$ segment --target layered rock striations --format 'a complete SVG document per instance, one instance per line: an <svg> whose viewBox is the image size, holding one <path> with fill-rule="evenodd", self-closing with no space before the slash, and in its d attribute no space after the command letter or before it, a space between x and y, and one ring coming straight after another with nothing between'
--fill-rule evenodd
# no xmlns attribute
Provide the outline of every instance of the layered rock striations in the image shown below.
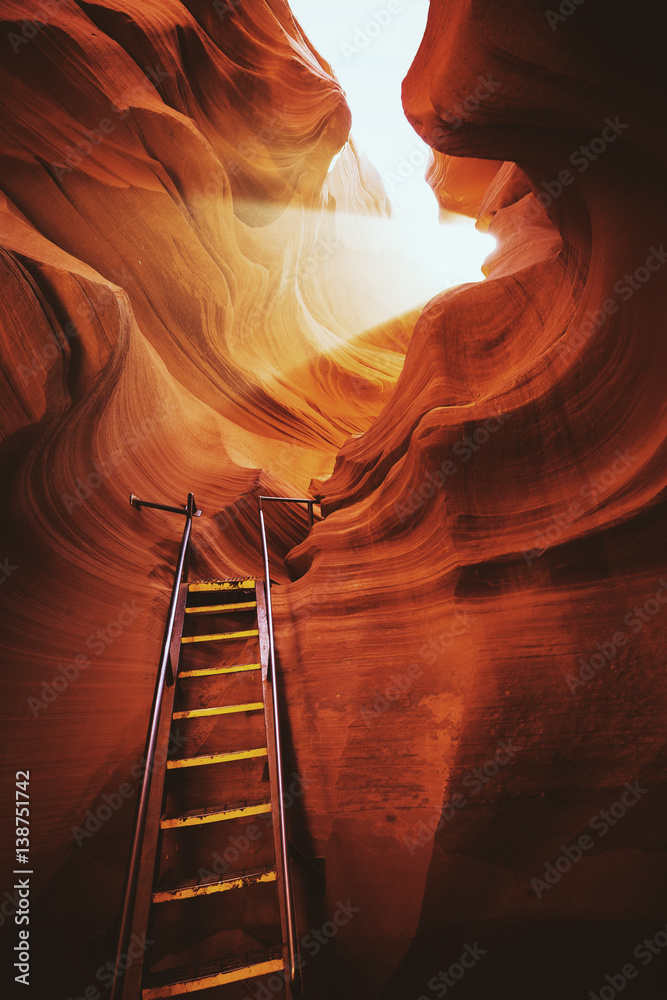
<svg viewBox="0 0 667 1000"><path fill-rule="evenodd" d="M387 233L392 214L377 174L349 138L350 113L338 82L308 42L285 3L76 3L71 0L35 5L1 2L0 197L2 392L2 588L7 769L30 768L35 816L31 845L42 899L35 949L46 988L80 995L111 948L161 639L182 520L172 515L129 508L129 493L157 502L184 503L191 489L205 514L194 526L193 576L243 576L260 571L257 495L303 493L311 479L329 475L336 451L349 435L365 431L386 401L401 369L418 304L429 296L418 270ZM281 557L306 535L305 511L268 512L273 576L286 579ZM117 809L108 805L129 780L135 790ZM361 259L369 279L359 287Z"/></svg>
<svg viewBox="0 0 667 1000"><path fill-rule="evenodd" d="M660 970L634 951L664 929L665 746L662 731L666 629L664 310L665 306L664 85L656 79L662 15L655 6L583 5L553 24L546 6L517 2L501 5L432 2L426 34L402 90L406 115L436 152L430 176L443 209L459 203L499 240L483 285L457 288L431 301L417 323L395 391L369 431L343 445L332 478L321 487L324 522L288 557L295 581L278 607L294 631L281 648L298 763L313 779L304 796L304 834L327 859L331 893L350 895L360 911L336 940L334 965L357 970L358 996L439 996L456 984L457 996L554 997L597 994L627 961L636 965L640 997L660 996ZM474 96L488 74L497 84L483 101Z"/></svg>
<svg viewBox="0 0 667 1000"><path fill-rule="evenodd" d="M286 704L288 769L300 779L288 814L302 859L300 929L336 927L325 946L305 946L308 996L438 996L455 981L458 996L561 997L598 993L627 961L636 963L641 1000L661 996L659 956L645 962L634 949L664 929L664 664L667 588L664 534L664 103L660 43L664 15L651 3L573 6L568 14L525 1L433 0L423 43L404 85L405 113L434 151L430 180L443 211L464 211L499 240L482 285L464 285L434 298L414 322L427 282L392 234L390 207L375 171L348 136L351 119L340 87L281 0L51 3L40 12L10 0L0 3L5 54L0 71L0 201L2 384L2 579L7 767L30 767L36 811L33 850L42 895L36 931L44 989L80 995L110 952L134 806L117 791L139 772L179 530L172 515L130 509L128 494L178 504L192 490L206 515L195 526L194 575L242 575L259 570L256 495L317 489L324 517L304 543L304 513L270 514L272 567L286 586L275 588L276 629ZM318 896L312 874L326 868L326 889Z"/></svg>

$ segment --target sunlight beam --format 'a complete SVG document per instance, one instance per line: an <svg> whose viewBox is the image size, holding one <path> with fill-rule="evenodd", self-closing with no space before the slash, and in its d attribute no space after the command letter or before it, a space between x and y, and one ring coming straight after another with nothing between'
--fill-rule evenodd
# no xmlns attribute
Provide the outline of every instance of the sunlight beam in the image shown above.
<svg viewBox="0 0 667 1000"><path fill-rule="evenodd" d="M394 214L413 253L423 259L428 271L438 273L439 290L458 284L483 280L480 266L496 245L493 238L476 230L473 220L463 216L440 221L437 201L424 176L430 153L429 147L415 133L404 115L401 100L401 85L423 37L430 0L386 0L382 3L354 0L290 0L293 13L319 52L331 65L345 92L352 114L352 135L378 171L393 207Z"/></svg>

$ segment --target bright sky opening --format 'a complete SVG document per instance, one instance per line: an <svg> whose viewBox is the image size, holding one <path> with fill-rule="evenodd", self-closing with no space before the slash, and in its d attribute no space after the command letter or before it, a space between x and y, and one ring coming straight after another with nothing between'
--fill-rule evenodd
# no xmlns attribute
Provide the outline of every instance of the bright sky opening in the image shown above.
<svg viewBox="0 0 667 1000"><path fill-rule="evenodd" d="M481 265L496 244L494 239L475 230L473 220L458 216L440 222L437 201L424 176L430 150L407 122L401 103L401 84L415 56L424 33L430 0L290 0L290 5L298 21L319 52L331 65L346 94L352 114L352 133L356 141L379 171L400 223L414 231L414 240L438 273L442 288L461 283L482 280Z"/></svg>

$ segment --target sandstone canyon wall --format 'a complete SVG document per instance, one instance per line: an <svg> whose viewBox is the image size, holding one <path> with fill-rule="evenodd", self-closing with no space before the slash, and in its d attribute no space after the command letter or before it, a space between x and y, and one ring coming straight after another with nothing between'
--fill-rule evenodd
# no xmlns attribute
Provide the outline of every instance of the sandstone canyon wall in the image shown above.
<svg viewBox="0 0 667 1000"><path fill-rule="evenodd" d="M415 313L428 294L419 270L386 235L392 211L378 177L349 137L350 117L341 89L280 0L53 3L37 24L28 4L3 0L0 99L3 402L2 521L5 738L3 779L30 766L36 814L33 851L41 889L37 932L43 996L79 995L111 949L133 809L131 799L91 833L83 822L130 777L141 756L180 523L127 505L128 493L178 504L191 489L206 514L195 527L195 575L240 575L260 568L254 499L260 491L302 493L314 478L324 517L306 541L303 515L271 518L273 565L289 554L275 598L277 635L288 716L289 769L302 780L289 818L302 853L326 859L326 895L314 895L303 873L302 933L319 926L349 899L355 916L304 970L310 997L441 996L430 982L469 949L478 957L457 988L457 997L575 997L598 991L629 960L642 971L625 996L661 996L660 956L644 968L632 949L665 927L665 708L664 373L665 104L660 51L663 15L656 4L583 4L554 21L544 3L433 0L425 38L404 86L405 113L435 151L430 179L443 210L463 210L499 239L484 282L446 292ZM584 834L592 840L577 862L550 884L544 874Z"/></svg>
<svg viewBox="0 0 667 1000"><path fill-rule="evenodd" d="M371 425L397 378L419 303L429 297L415 268L388 239L369 246L366 229L390 221L390 206L372 167L349 139L350 114L340 87L304 37L285 3L113 3L78 4L65 0L36 11L26 3L2 3L1 134L3 498L2 516L5 769L8 796L16 769L30 768L34 817L31 849L42 897L35 936L43 989L81 990L94 979L118 905L135 797L108 817L108 802L129 779L136 788L181 520L128 507L129 491L148 499L181 504L192 489L205 516L196 525L194 575L250 575L260 570L256 499L258 493L302 493L313 476L327 475L343 440ZM290 511L279 520L269 514L274 572L280 578L282 557L306 532L305 515ZM3 917L6 939L15 901L8 898ZM363 291L358 294L360 262L367 268ZM14 838L4 829L8 860ZM9 861L3 891L13 886Z"/></svg>
<svg viewBox="0 0 667 1000"><path fill-rule="evenodd" d="M665 941L665 751L662 733L665 704L665 344L664 82L657 48L665 20L657 5L573 4L569 16L532 2L490 3L432 3L424 41L403 87L409 121L436 151L430 174L442 208L472 211L499 242L484 285L452 291L430 302L416 326L396 390L368 433L345 444L322 494L325 519L288 559L298 581L286 592L285 621L305 619L283 653L287 674L295 734L315 730L298 760L320 774L303 807L340 893L355 891L360 910L342 951L370 992L404 953L381 995L387 1000L440 995L455 985L457 997L583 997L627 985L628 996L658 997L664 981L653 936ZM324 587L330 595L324 608L310 604ZM617 974L633 963L636 983Z"/></svg>

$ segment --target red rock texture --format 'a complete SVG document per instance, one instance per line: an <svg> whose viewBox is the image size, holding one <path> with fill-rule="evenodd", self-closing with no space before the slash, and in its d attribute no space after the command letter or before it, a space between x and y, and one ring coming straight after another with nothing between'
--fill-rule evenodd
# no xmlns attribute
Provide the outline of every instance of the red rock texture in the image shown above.
<svg viewBox="0 0 667 1000"><path fill-rule="evenodd" d="M349 113L340 88L281 1L55 3L36 27L27 4L3 0L0 111L2 421L5 689L4 775L29 766L33 776L34 860L41 892L35 938L43 995L80 995L110 951L132 816L127 803L78 847L73 830L126 780L141 756L179 527L170 516L131 510L127 494L180 503L191 488L207 515L196 527L195 575L253 574L260 567L254 500L259 491L303 492L312 477L321 482L323 520L302 545L304 515L271 520L273 566L286 554L294 582L275 591L277 635L288 711L289 770L302 780L289 816L302 854L326 859L326 895L315 896L304 868L300 932L322 927L348 900L357 912L303 969L309 997L434 997L467 944L477 958L456 987L456 997L560 998L595 994L629 961L639 970L624 996L662 997L664 955L644 964L633 949L665 928L665 646L666 632L664 335L665 271L663 12L654 4L583 3L551 24L546 3L433 0L424 40L403 88L406 115L436 152L430 178L443 209L471 213L498 241L484 284L459 287L431 301L412 330L421 277L379 234L390 212L377 175L352 143L326 174L349 132ZM591 842L571 868L545 884L547 870L586 834ZM79 654L89 661L60 692L50 684Z"/></svg>
<svg viewBox="0 0 667 1000"><path fill-rule="evenodd" d="M542 4L433 1L424 41L403 87L405 113L437 152L432 178L443 206L479 204L480 224L500 240L484 285L452 290L429 304L417 324L396 389L369 432L345 444L322 494L326 519L288 559L297 580L288 591L283 614L297 629L282 651L293 707L291 719L300 766L315 778L303 801L309 833L327 859L332 894L352 894L361 912L338 941L337 962L355 967L359 996L380 994L386 1000L444 995L445 976L469 943L485 951L459 983L460 963L449 983L458 997L559 998L598 994L628 961L637 967L636 997L660 997L664 972L633 949L665 928L665 748L661 722L665 707L665 415L663 314L665 305L664 89L657 46L664 15L653 5L583 5L553 31ZM489 73L499 85L460 125L451 119ZM557 860L584 834L591 837L576 864ZM481 199L479 159L489 159L490 186ZM448 171L451 156L473 157L468 189L464 165ZM631 807L620 801L639 780L641 791ZM544 883L548 863L569 870ZM598 816L611 808L612 826Z"/></svg>
<svg viewBox="0 0 667 1000"><path fill-rule="evenodd" d="M77 845L74 830L129 778L141 759L181 521L173 516L130 509L129 494L180 504L192 489L206 516L195 524L194 576L247 575L261 569L256 500L259 493L302 494L312 477L329 475L337 449L349 435L368 428L395 384L425 287L413 264L381 238L390 210L376 173L351 142L328 174L328 167L347 140L351 117L341 90L282 2L219 6L203 3L76 3L64 0L39 8L21 2L0 3L0 195L2 394L2 586L5 704L4 776L29 767L32 776L35 894L43 893L34 951L45 984L75 994L92 981L110 937L95 951L117 913L135 798ZM307 531L304 511L278 516L268 513L274 577L285 578L281 558ZM6 858L14 839L4 830ZM359 290L360 262L367 276Z"/></svg>

